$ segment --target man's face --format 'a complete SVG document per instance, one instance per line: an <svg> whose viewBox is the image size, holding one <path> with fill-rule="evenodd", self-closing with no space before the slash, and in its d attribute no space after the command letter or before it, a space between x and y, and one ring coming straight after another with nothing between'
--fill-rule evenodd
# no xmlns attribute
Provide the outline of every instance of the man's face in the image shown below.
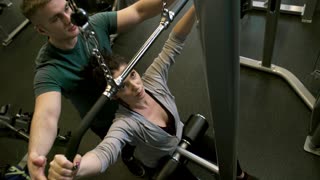
<svg viewBox="0 0 320 180"><path fill-rule="evenodd" d="M57 41L62 40L66 40L76 38L79 33L79 28L71 23L71 15L72 11L68 4L67 4L66 0L52 0L42 8L37 11L32 19L32 21L35 25L36 29L42 34L47 36L51 39L53 39Z"/></svg>
<svg viewBox="0 0 320 180"><path fill-rule="evenodd" d="M129 74L127 78L124 80L123 84L123 88L122 88L117 92L116 96L121 99L126 103L129 105L135 103L144 98L145 94L145 91L142 80L138 72L134 70L132 70ZM113 77L115 78L121 75L126 66L124 65L122 66L120 66L119 70L114 71L114 73Z"/></svg>

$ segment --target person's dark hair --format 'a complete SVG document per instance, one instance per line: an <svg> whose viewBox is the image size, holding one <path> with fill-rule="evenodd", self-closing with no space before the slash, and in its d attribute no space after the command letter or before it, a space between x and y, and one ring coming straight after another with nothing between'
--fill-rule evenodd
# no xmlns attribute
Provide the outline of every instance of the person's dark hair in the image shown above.
<svg viewBox="0 0 320 180"><path fill-rule="evenodd" d="M91 76L93 80L98 87L99 89L104 90L106 86L106 80L104 76L104 73L102 69L99 65L97 59L94 58L96 57L91 57L90 60L89 66L87 67L85 71L87 74L87 75ZM103 55L103 59L105 63L108 67L111 72L112 77L113 75L115 70L118 70L122 65L126 65L128 61L127 60L127 59L121 56L114 54L110 55Z"/></svg>

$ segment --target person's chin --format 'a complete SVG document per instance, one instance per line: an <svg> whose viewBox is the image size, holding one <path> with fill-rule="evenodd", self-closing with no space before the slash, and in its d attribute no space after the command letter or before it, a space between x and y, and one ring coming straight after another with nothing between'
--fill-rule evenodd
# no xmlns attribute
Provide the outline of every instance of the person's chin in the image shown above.
<svg viewBox="0 0 320 180"><path fill-rule="evenodd" d="M145 95L145 91L143 89L138 95L138 96L139 99L143 99Z"/></svg>
<svg viewBox="0 0 320 180"><path fill-rule="evenodd" d="M70 34L70 36L75 36L79 35L80 31L78 27L76 26L74 26L68 30L68 34Z"/></svg>
<svg viewBox="0 0 320 180"><path fill-rule="evenodd" d="M69 33L68 35L71 39L75 38L80 34L78 33Z"/></svg>

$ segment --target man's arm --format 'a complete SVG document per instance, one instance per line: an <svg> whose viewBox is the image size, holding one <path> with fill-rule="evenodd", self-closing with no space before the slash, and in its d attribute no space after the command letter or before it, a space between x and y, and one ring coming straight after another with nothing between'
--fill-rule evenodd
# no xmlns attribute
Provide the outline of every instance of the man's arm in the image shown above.
<svg viewBox="0 0 320 180"><path fill-rule="evenodd" d="M163 5L162 4L162 0L139 0L134 4L126 8L119 11L118 10L117 17L117 30L118 32L122 32L145 20L149 18L153 17L159 14L162 10ZM175 0L167 0L168 7Z"/></svg>
<svg viewBox="0 0 320 180"><path fill-rule="evenodd" d="M46 160L45 156L47 155L51 148L55 140L57 133L57 129L61 108L61 92L48 92L37 96L35 104L35 110L32 118L30 136L28 152L28 166L30 174L33 179L45 179L44 169L46 164Z"/></svg>

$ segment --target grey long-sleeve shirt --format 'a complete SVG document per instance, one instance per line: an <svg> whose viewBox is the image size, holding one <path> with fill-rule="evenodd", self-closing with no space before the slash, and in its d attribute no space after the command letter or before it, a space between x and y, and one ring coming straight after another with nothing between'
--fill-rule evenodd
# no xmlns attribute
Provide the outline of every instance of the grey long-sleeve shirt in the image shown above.
<svg viewBox="0 0 320 180"><path fill-rule="evenodd" d="M180 53L184 45L184 39L179 39L172 31L161 52L158 56L145 72L142 78L146 91L152 94L156 100L161 103L172 116L174 119L176 132L175 137L169 134L158 126L154 124L138 113L128 109L126 107L120 106L118 110L114 121L103 141L93 150L91 152L95 153L100 160L102 167L101 172L105 171L108 166L116 162L120 152L126 143L136 146L135 153L135 157L141 161L145 165L152 168L156 167L160 159L165 156L173 153L181 139L183 127L183 124L180 119L177 109L174 97L171 93L167 85L168 73L169 68L175 61L175 56Z"/></svg>

